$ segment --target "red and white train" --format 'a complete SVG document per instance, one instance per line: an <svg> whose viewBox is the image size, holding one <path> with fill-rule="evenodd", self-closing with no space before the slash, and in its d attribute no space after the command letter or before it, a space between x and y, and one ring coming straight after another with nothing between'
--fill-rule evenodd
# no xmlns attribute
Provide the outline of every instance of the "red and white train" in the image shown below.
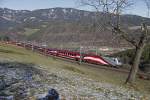
<svg viewBox="0 0 150 100"><path fill-rule="evenodd" d="M48 56L55 56L64 58L78 61L82 60L80 61L88 63L97 64L111 66L119 66L123 64L116 58L105 57L97 55L91 54L81 54L78 52L66 50L52 49L40 46L34 45L30 44L32 43L28 43L18 42L11 41L6 43L10 44L17 45L17 46L26 48L27 49L31 49L42 54L46 54Z"/></svg>

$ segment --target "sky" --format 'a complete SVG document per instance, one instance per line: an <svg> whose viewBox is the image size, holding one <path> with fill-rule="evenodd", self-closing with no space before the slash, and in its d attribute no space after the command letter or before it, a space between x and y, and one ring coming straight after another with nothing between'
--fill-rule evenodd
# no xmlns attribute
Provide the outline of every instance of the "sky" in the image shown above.
<svg viewBox="0 0 150 100"><path fill-rule="evenodd" d="M60 7L71 8L75 8L85 10L92 10L90 9L92 8L88 7L79 6L79 3L77 3L77 0L0 0L0 7L7 8L9 8L17 10L31 10L40 9L49 8ZM147 15L147 11L145 5L142 1L143 0L134 0L134 2L135 4L131 7L127 9L124 13L127 14L134 14L146 17Z"/></svg>

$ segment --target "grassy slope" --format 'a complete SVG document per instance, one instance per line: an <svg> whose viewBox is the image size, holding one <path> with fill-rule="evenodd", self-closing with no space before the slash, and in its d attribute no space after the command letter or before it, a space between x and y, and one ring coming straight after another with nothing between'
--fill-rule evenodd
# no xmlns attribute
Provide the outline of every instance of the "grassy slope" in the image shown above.
<svg viewBox="0 0 150 100"><path fill-rule="evenodd" d="M22 34L25 34L27 36L31 35L38 31L39 31L39 29L35 29L25 28L25 32Z"/></svg>
<svg viewBox="0 0 150 100"><path fill-rule="evenodd" d="M54 69L52 68L61 69L65 69L66 71L70 71L79 73L80 74L84 74L93 79L102 82L107 82L119 85L123 85L124 82L127 76L127 75L120 73L111 71L107 71L103 69L93 68L88 66L84 66L63 61L49 57L46 57L42 55L35 53L31 52L33 51L26 50L22 48L19 48L15 46L7 45L0 44L0 61L4 61L6 60L10 61L14 61L26 63L33 63L38 65L44 69L49 70ZM150 81L143 80L137 79L136 88L134 89L137 89L142 92L149 93L150 93Z"/></svg>

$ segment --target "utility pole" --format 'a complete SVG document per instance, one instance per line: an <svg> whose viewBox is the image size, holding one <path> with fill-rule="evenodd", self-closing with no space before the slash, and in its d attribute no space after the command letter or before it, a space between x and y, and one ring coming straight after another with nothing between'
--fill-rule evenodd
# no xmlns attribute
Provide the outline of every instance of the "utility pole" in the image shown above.
<svg viewBox="0 0 150 100"><path fill-rule="evenodd" d="M26 42L24 40L24 48L26 48Z"/></svg>
<svg viewBox="0 0 150 100"><path fill-rule="evenodd" d="M60 47L61 49L62 50L63 50L63 46L62 43Z"/></svg>
<svg viewBox="0 0 150 100"><path fill-rule="evenodd" d="M32 47L32 51L34 51L34 43L31 43Z"/></svg>
<svg viewBox="0 0 150 100"><path fill-rule="evenodd" d="M96 45L95 48L95 54L98 55L98 51Z"/></svg>
<svg viewBox="0 0 150 100"><path fill-rule="evenodd" d="M47 42L44 42L46 43L42 46L44 46L44 51L46 57L47 55Z"/></svg>
<svg viewBox="0 0 150 100"><path fill-rule="evenodd" d="M80 46L80 65L82 62L82 48L84 47Z"/></svg>

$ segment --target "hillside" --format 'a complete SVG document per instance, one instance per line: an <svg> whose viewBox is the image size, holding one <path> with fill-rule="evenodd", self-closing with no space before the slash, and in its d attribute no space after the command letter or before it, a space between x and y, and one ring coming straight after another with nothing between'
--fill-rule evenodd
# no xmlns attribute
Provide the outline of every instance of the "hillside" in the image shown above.
<svg viewBox="0 0 150 100"><path fill-rule="evenodd" d="M59 45L69 45L69 46L82 44L83 45L113 46L129 45L123 41L121 43L117 38L116 39L112 33L105 30L99 30L99 26L96 23L98 19L101 24L106 19L103 13L100 13L99 18L98 17L97 19L96 12L85 11L71 8L58 8L40 9L31 11L25 10L14 10L6 8L0 8L0 34L4 34L8 35L11 39L20 40L28 40L32 41L34 40L42 42L47 42L51 44ZM150 19L134 15L122 15L121 18L121 22L124 26L133 27L140 26L141 23L144 19L150 26ZM114 20L116 20L115 18L114 16ZM117 45L112 45L115 44Z"/></svg>
<svg viewBox="0 0 150 100"><path fill-rule="evenodd" d="M0 91L0 95L4 96L13 96L18 99L22 99L35 100L36 97L45 95L47 92L49 88L55 88L58 92L60 94L61 98L68 99L72 99L76 100L84 98L93 99L101 99L110 100L115 98L116 99L126 100L127 99L149 99L149 95L148 97L150 87L149 86L149 82L150 81L137 79L137 81L135 87L133 87L122 85L124 81L127 76L126 74L116 72L103 69L95 68L88 66L74 64L57 59L49 57L46 57L31 51L23 49L24 48L19 48L15 46L0 44L0 75L3 80L3 82L1 79L0 83L4 82L7 85L1 84L3 88ZM6 72L6 71L10 73L6 73Z"/></svg>

